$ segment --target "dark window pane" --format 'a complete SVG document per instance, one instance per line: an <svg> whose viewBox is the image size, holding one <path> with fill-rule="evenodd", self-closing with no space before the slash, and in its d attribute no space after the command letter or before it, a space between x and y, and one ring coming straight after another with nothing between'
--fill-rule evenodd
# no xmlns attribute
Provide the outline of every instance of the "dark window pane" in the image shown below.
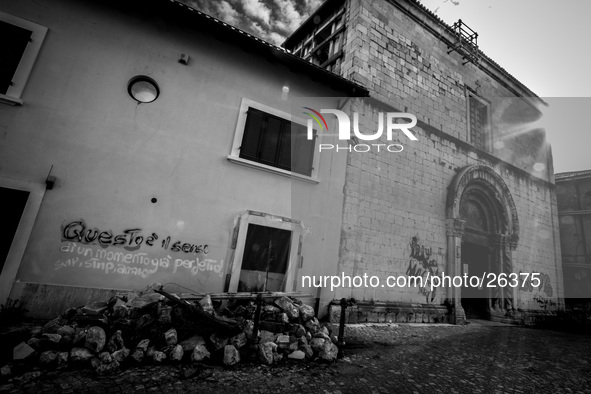
<svg viewBox="0 0 591 394"><path fill-rule="evenodd" d="M278 157L278 161L277 166L282 169L291 170L292 166L291 145L291 123L286 121L287 122L283 122L281 134L280 147Z"/></svg>
<svg viewBox="0 0 591 394"><path fill-rule="evenodd" d="M30 192L0 187L0 203L3 208L2 226L0 228L0 272L1 272L12 243L14 236L16 232Z"/></svg>
<svg viewBox="0 0 591 394"><path fill-rule="evenodd" d="M262 136L262 132L264 121L264 113L253 109L249 109L247 116L246 124L243 138L240 149L240 157L254 161L258 161L259 144Z"/></svg>
<svg viewBox="0 0 591 394"><path fill-rule="evenodd" d="M243 138L240 150L240 157L267 165L309 176L312 172L315 140L307 141L307 128L303 126L264 112L251 108L248 112Z"/></svg>
<svg viewBox="0 0 591 394"><path fill-rule="evenodd" d="M263 133L263 137L259 154L260 162L267 165L276 166L277 155L282 123L280 119L271 116L267 116L266 123L266 127Z"/></svg>
<svg viewBox="0 0 591 394"><path fill-rule="evenodd" d="M0 94L6 94L26 47L32 33L31 31L22 28L2 21L0 21L0 37L3 37L3 41L0 47Z"/></svg>
<svg viewBox="0 0 591 394"><path fill-rule="evenodd" d="M289 259L291 239L291 231L253 224L249 224L246 239L242 262L238 291L283 291L285 288L285 275L287 270Z"/></svg>
<svg viewBox="0 0 591 394"><path fill-rule="evenodd" d="M470 139L473 145L478 148L483 150L486 149L486 128L488 121L488 106L473 96L469 96L470 114Z"/></svg>

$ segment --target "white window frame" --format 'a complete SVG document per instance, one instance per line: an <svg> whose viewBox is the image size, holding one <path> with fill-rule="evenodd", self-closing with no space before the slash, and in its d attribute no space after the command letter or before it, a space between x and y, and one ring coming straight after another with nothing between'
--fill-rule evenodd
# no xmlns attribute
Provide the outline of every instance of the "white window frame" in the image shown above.
<svg viewBox="0 0 591 394"><path fill-rule="evenodd" d="M257 102L247 98L242 98L235 132L231 151L227 158L230 162L243 165L284 176L316 184L321 183L318 177L318 173L320 158L318 153L319 141L319 137L315 139L314 153L311 176L308 176L245 159L240 157L240 148L245 130L248 108L254 108L267 113L301 125L307 128L307 123L304 119L294 116L289 113L285 112ZM316 135L319 134L315 127Z"/></svg>
<svg viewBox="0 0 591 394"><path fill-rule="evenodd" d="M8 178L0 176L0 187L25 191L29 192L28 198L3 267L0 276L0 303L4 304L9 296L13 284L15 280L38 213L46 190L45 184Z"/></svg>
<svg viewBox="0 0 591 394"><path fill-rule="evenodd" d="M230 293L237 292L242 267L242 263L247 234L249 225L252 224L291 231L292 234L290 246L289 258L285 275L285 288L281 291L288 292L294 292L297 286L296 281L297 273L302 264L301 251L303 228L302 222L296 220L274 215L252 211L247 211L240 216L239 222L237 225L237 235L235 243L234 257L231 269L231 276L228 289Z"/></svg>
<svg viewBox="0 0 591 394"><path fill-rule="evenodd" d="M487 134L485 141L485 151L491 151L492 143L493 139L492 132L492 124L491 103L480 96L470 89L466 89L466 99L467 121L467 136L466 140L472 145L473 143L471 136L471 112L470 99L473 98L483 104L487 107L487 125L485 131Z"/></svg>
<svg viewBox="0 0 591 394"><path fill-rule="evenodd" d="M0 102L12 105L22 105L21 96L47 33L48 28L38 24L0 11L0 20L2 21L31 31L31 41L26 47L19 64L12 78L12 83L5 94L0 94Z"/></svg>

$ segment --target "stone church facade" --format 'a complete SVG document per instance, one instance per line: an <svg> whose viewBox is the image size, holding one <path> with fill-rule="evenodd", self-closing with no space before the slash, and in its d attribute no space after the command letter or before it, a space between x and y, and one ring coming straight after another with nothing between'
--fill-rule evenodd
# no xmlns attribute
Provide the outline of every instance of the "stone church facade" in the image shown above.
<svg viewBox="0 0 591 394"><path fill-rule="evenodd" d="M375 130L383 113L398 112L414 114L419 121L412 130L418 141L401 138L402 151L394 153L386 150L352 151L348 153L344 192L343 217L338 267L327 267L326 275L370 275L379 277L379 286L341 287L335 291L332 309L335 317L339 315L338 299L351 298L357 302L347 312L349 322L375 321L388 322L398 321L429 322L438 321L465 322L466 316L526 323L562 307L564 296L556 199L551 151L538 124L545 103L503 68L478 50L475 33L461 21L451 27L414 0L329 0L282 44L293 53L368 88L371 99L354 99L347 102L347 111L359 113L359 128L364 132ZM480 286L450 286L431 288L433 277L465 275L486 279ZM406 277L417 275L427 280L422 286L383 286L389 276ZM376 143L389 143L383 135Z"/></svg>

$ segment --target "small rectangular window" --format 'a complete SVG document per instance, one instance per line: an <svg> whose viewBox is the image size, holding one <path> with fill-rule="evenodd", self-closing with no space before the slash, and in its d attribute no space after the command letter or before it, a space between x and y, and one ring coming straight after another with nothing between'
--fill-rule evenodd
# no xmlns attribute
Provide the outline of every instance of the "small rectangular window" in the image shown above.
<svg viewBox="0 0 591 394"><path fill-rule="evenodd" d="M302 175L311 176L312 172L314 145L314 140L307 140L307 129L303 126L251 107L248 110L244 132L240 149L239 157L245 159L286 170L295 172Z"/></svg>
<svg viewBox="0 0 591 394"><path fill-rule="evenodd" d="M0 64L0 94L6 94L9 87L12 83L13 77L21 60L23 54L30 39L32 32L29 30L1 21L0 22L0 36L6 38L3 45L2 56L3 60Z"/></svg>
<svg viewBox="0 0 591 394"><path fill-rule="evenodd" d="M468 98L468 108L469 130L469 141L477 148L483 150L487 150L489 146L487 142L490 136L489 129L489 104L469 91Z"/></svg>
<svg viewBox="0 0 591 394"><path fill-rule="evenodd" d="M37 24L0 11L0 35L3 39L0 55L0 102L11 104L22 104L20 98L31 71L47 32L47 28Z"/></svg>

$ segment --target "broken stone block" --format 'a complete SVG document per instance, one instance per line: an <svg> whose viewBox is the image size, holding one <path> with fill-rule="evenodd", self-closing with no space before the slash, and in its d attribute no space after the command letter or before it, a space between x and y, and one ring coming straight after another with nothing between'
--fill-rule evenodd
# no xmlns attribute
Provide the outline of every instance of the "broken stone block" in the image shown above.
<svg viewBox="0 0 591 394"><path fill-rule="evenodd" d="M139 349L145 352L148 349L150 341L149 339L143 339L137 344L136 349Z"/></svg>
<svg viewBox="0 0 591 394"><path fill-rule="evenodd" d="M277 334L274 333L269 331L263 330L261 330L260 333L260 343L273 342L275 342L276 337L277 339Z"/></svg>
<svg viewBox="0 0 591 394"><path fill-rule="evenodd" d="M283 312L282 311L279 307L269 304L267 304L263 306L262 313L267 314L273 315L276 314Z"/></svg>
<svg viewBox="0 0 591 394"><path fill-rule="evenodd" d="M32 348L36 350L40 350L42 346L42 341L38 338L31 338L27 341L27 345L31 346Z"/></svg>
<svg viewBox="0 0 591 394"><path fill-rule="evenodd" d="M330 337L331 342L335 344L338 344L338 337L334 335Z"/></svg>
<svg viewBox="0 0 591 394"><path fill-rule="evenodd" d="M243 331L246 335L247 339L252 339L252 337L254 326L254 322L251 320L246 320L245 323Z"/></svg>
<svg viewBox="0 0 591 394"><path fill-rule="evenodd" d="M279 335L275 341L275 342L278 346L279 349L284 350L288 349L288 348L290 344L290 338L288 335L284 335L282 334L280 335Z"/></svg>
<svg viewBox="0 0 591 394"><path fill-rule="evenodd" d="M70 352L69 360L74 363L86 363L90 361L93 357L93 353L89 350L85 348L73 348Z"/></svg>
<svg viewBox="0 0 591 394"><path fill-rule="evenodd" d="M301 317L304 322L308 321L314 318L315 316L315 312L314 308L308 305L303 304L298 307L299 311Z"/></svg>
<svg viewBox="0 0 591 394"><path fill-rule="evenodd" d="M0 378L4 379L8 379L12 374L12 369L10 365L6 365L1 368L0 369Z"/></svg>
<svg viewBox="0 0 591 394"><path fill-rule="evenodd" d="M177 344L178 339L176 329L172 328L170 329L164 333L165 341L168 346L173 346Z"/></svg>
<svg viewBox="0 0 591 394"><path fill-rule="evenodd" d="M313 335L320 331L321 329L320 325L316 317L311 319L304 323L304 325L307 330L308 331Z"/></svg>
<svg viewBox="0 0 591 394"><path fill-rule="evenodd" d="M171 319L172 307L168 305L166 305L160 302L158 305L157 314L159 323L171 323Z"/></svg>
<svg viewBox="0 0 591 394"><path fill-rule="evenodd" d="M152 358L155 363L159 363L163 362L166 358L166 354L160 351L154 351L153 357Z"/></svg>
<svg viewBox="0 0 591 394"><path fill-rule="evenodd" d="M288 351L291 352L298 350L299 346L298 342L293 342L289 344Z"/></svg>
<svg viewBox="0 0 591 394"><path fill-rule="evenodd" d="M278 315L278 317L277 321L281 323L289 323L289 318L287 314L288 313L282 313Z"/></svg>
<svg viewBox="0 0 591 394"><path fill-rule="evenodd" d="M107 376L112 375L118 372L119 372L120 365L116 360L112 360L112 362L108 364L103 364L97 367L96 370L97 374L101 376Z"/></svg>
<svg viewBox="0 0 591 394"><path fill-rule="evenodd" d="M247 341L246 335L244 332L235 336L230 339L230 343L236 348L239 349L246 345Z"/></svg>
<svg viewBox="0 0 591 394"><path fill-rule="evenodd" d="M154 317L150 314L144 314L135 321L135 329L138 330L143 330L145 329L154 323Z"/></svg>
<svg viewBox="0 0 591 394"><path fill-rule="evenodd" d="M113 314L113 318L117 319L118 318L125 318L129 316L129 308L125 303L125 302L118 298L117 299L115 303L112 308Z"/></svg>
<svg viewBox="0 0 591 394"><path fill-rule="evenodd" d="M39 358L39 364L46 368L51 367L53 367L56 363L57 365L57 352L53 351L46 351L42 353L41 354Z"/></svg>
<svg viewBox="0 0 591 394"><path fill-rule="evenodd" d="M204 339L201 337L196 335L194 336L189 338L184 340L185 341L180 342L180 346L181 346L184 352L192 352L195 348L196 346L200 344L204 345L205 343Z"/></svg>
<svg viewBox="0 0 591 394"><path fill-rule="evenodd" d="M70 326L66 325L61 327L57 330L57 334L62 336L62 338L65 337L72 337L72 341L76 334L76 329Z"/></svg>
<svg viewBox="0 0 591 394"><path fill-rule="evenodd" d="M112 353L125 347L124 341L122 336L122 332L121 330L117 330L111 337L108 342L107 345L107 350Z"/></svg>
<svg viewBox="0 0 591 394"><path fill-rule="evenodd" d="M314 354L313 350L310 345L302 345L298 348L305 354L306 359L310 359L312 358Z"/></svg>
<svg viewBox="0 0 591 394"><path fill-rule="evenodd" d="M213 314L214 312L213 303L212 305L211 297L208 295L207 295L199 301L199 303L204 311Z"/></svg>
<svg viewBox="0 0 591 394"><path fill-rule="evenodd" d="M181 345L177 345L171 350L170 355L170 359L173 361L181 361L183 357L184 353L183 349Z"/></svg>
<svg viewBox="0 0 591 394"><path fill-rule="evenodd" d="M323 348L326 342L326 340L322 338L314 338L310 343L310 345L314 352L320 352Z"/></svg>
<svg viewBox="0 0 591 394"><path fill-rule="evenodd" d="M306 357L304 352L300 350L295 350L288 355L288 359L298 360L302 360Z"/></svg>
<svg viewBox="0 0 591 394"><path fill-rule="evenodd" d="M224 348L224 356L223 360L224 364L228 366L232 366L240 362L240 355L237 349L232 345L226 345Z"/></svg>
<svg viewBox="0 0 591 394"><path fill-rule="evenodd" d="M62 338L62 336L58 334L54 334L46 333L41 335L41 341L42 347L46 347L57 348L57 346L60 342Z"/></svg>
<svg viewBox="0 0 591 394"><path fill-rule="evenodd" d="M224 336L221 336L216 333L214 333L209 337L215 351L222 349L228 344L229 338Z"/></svg>
<svg viewBox="0 0 591 394"><path fill-rule="evenodd" d="M294 320L299 318L299 310L288 297L285 296L275 300L275 304L281 308L287 315L290 320Z"/></svg>
<svg viewBox="0 0 591 394"><path fill-rule="evenodd" d="M322 338L328 341L331 341L331 339L328 335L323 332L318 332L312 336L315 338Z"/></svg>
<svg viewBox="0 0 591 394"><path fill-rule="evenodd" d="M283 354L279 353L274 353L273 356L274 363L276 363L280 362L283 358Z"/></svg>
<svg viewBox="0 0 591 394"><path fill-rule="evenodd" d="M105 332L102 328L97 326L93 326L88 329L86 334L85 347L97 353L101 351L104 347L106 343L106 336Z"/></svg>
<svg viewBox="0 0 591 394"><path fill-rule="evenodd" d="M79 312L85 315L90 315L94 316L98 315L102 315L106 312L108 308L108 304L105 302L95 302L93 303L85 306L81 308Z"/></svg>
<svg viewBox="0 0 591 394"><path fill-rule="evenodd" d="M99 358L97 357L93 357L90 362L92 368L96 370L98 367L102 365L102 364Z"/></svg>
<svg viewBox="0 0 591 394"><path fill-rule="evenodd" d="M308 341L305 336L303 336L298 338L298 345L308 345Z"/></svg>
<svg viewBox="0 0 591 394"><path fill-rule="evenodd" d="M126 348L123 348L112 353L112 358L120 363L122 363L130 354L130 350Z"/></svg>
<svg viewBox="0 0 591 394"><path fill-rule="evenodd" d="M210 353L207 349L204 344L198 344L194 349L191 355L191 359L195 362L200 362L204 360L205 358L209 358L210 357Z"/></svg>
<svg viewBox="0 0 591 394"><path fill-rule="evenodd" d="M311 334L309 333L311 332L306 332L306 333L305 337L308 342L310 342L312 339L313 338Z"/></svg>
<svg viewBox="0 0 591 394"><path fill-rule="evenodd" d="M35 350L24 342L21 342L20 344L13 348L13 360L16 361L22 361L26 359L35 353Z"/></svg>
<svg viewBox="0 0 591 394"><path fill-rule="evenodd" d="M81 347L84 346L86 338L86 330L81 328L76 328L76 332L74 338L73 344L77 347Z"/></svg>
<svg viewBox="0 0 591 394"><path fill-rule="evenodd" d="M57 364L58 368L67 366L68 361L69 357L69 353L67 352L58 352L57 355Z"/></svg>
<svg viewBox="0 0 591 394"><path fill-rule="evenodd" d="M338 347L330 341L326 341L325 344L321 350L320 349L319 355L320 359L324 360L325 361L334 361L337 359L338 351Z"/></svg>
<svg viewBox="0 0 591 394"><path fill-rule="evenodd" d="M276 343L270 342L267 342L259 344L259 350L258 354L259 356L259 360L263 363L267 365L272 365L274 361L274 354L277 347Z"/></svg>
<svg viewBox="0 0 591 394"><path fill-rule="evenodd" d="M108 352L101 352L98 356L102 364L110 364L113 360L113 359L112 355Z"/></svg>
<svg viewBox="0 0 591 394"><path fill-rule="evenodd" d="M131 354L130 356L135 362L140 363L143 361L145 354L145 352L139 348L136 348Z"/></svg>

